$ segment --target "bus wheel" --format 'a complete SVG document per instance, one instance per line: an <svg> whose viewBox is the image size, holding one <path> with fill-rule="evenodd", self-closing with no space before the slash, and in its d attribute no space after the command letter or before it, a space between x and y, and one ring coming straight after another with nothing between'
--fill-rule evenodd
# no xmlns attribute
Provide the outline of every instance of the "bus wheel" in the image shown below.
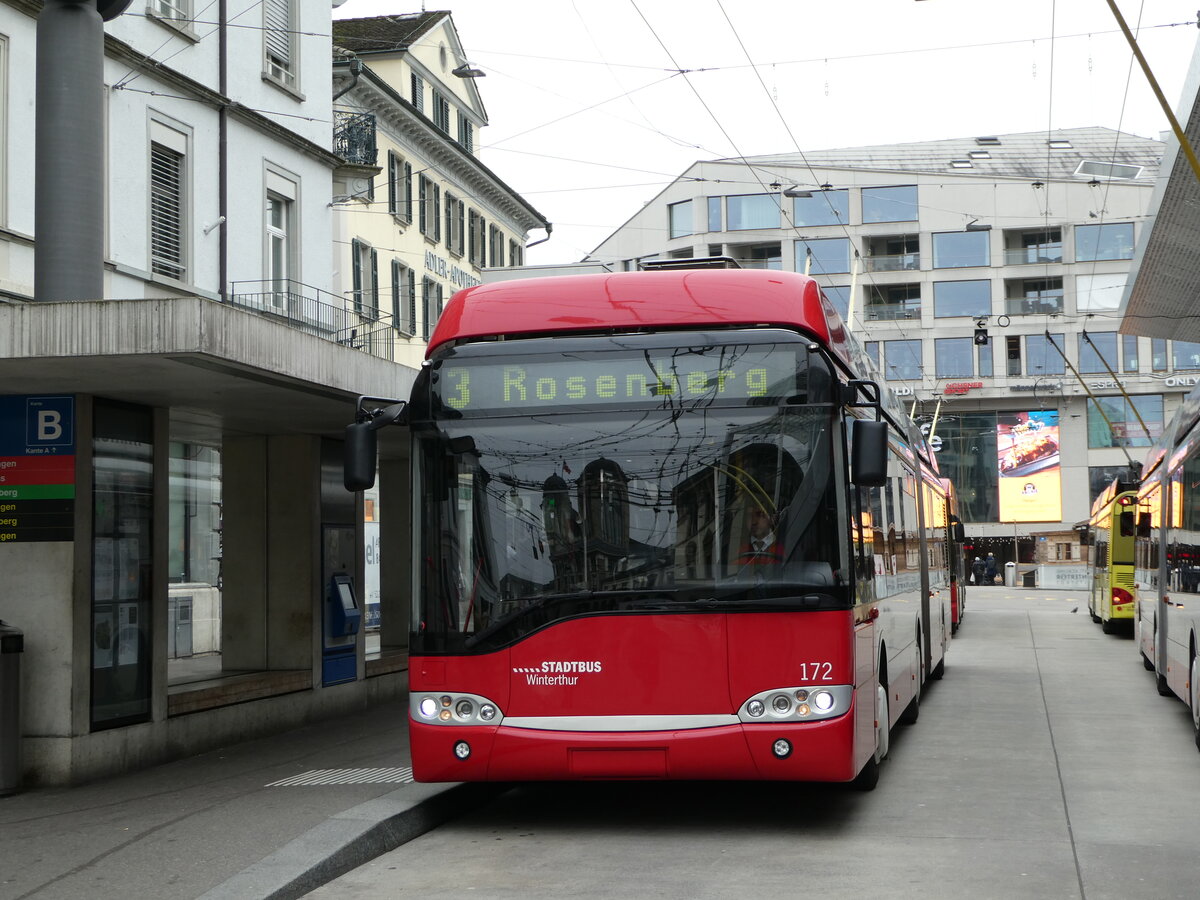
<svg viewBox="0 0 1200 900"><path fill-rule="evenodd" d="M876 749L874 753L851 783L854 789L864 791L872 790L878 785L880 763L887 756L890 741L888 707L888 689L886 684L878 684L877 689Z"/></svg>
<svg viewBox="0 0 1200 900"><path fill-rule="evenodd" d="M1093 622L1096 623L1101 623L1102 621L1101 617L1098 615L1089 607L1089 613Z"/></svg>
<svg viewBox="0 0 1200 900"><path fill-rule="evenodd" d="M1102 622L1102 630L1104 634L1112 635L1116 633L1117 629L1117 620L1111 618Z"/></svg>
<svg viewBox="0 0 1200 900"><path fill-rule="evenodd" d="M1142 663L1145 670L1150 671L1154 671L1154 665L1145 653L1144 650L1141 654Z"/></svg>
<svg viewBox="0 0 1200 900"><path fill-rule="evenodd" d="M1200 675L1200 657L1194 656L1190 667L1190 702L1194 733L1194 739L1199 751L1200 749L1200 685L1197 680Z"/></svg>
<svg viewBox="0 0 1200 900"><path fill-rule="evenodd" d="M945 659L944 656L933 669L931 675L936 680L942 679L945 673Z"/></svg>
<svg viewBox="0 0 1200 900"><path fill-rule="evenodd" d="M898 722L909 726L918 721L920 710L920 698L924 676L924 662L923 649L919 634L916 643L920 670L918 679L916 679L914 691L912 698L899 717Z"/></svg>

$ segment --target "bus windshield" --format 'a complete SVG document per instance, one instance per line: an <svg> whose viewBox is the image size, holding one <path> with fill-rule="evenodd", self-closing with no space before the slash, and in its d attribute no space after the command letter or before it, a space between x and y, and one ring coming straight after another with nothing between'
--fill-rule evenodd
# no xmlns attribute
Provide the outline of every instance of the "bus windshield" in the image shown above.
<svg viewBox="0 0 1200 900"><path fill-rule="evenodd" d="M849 604L845 493L836 489L845 460L830 391L833 378L827 361L794 335L767 331L774 341L759 337L736 344L697 334L663 347L663 337L541 341L467 347L431 369L425 401L415 400L413 427L417 460L419 569L413 640L416 652L484 652L508 645L556 620L590 614L778 608L843 608ZM536 354L527 349L533 343L557 348Z"/></svg>

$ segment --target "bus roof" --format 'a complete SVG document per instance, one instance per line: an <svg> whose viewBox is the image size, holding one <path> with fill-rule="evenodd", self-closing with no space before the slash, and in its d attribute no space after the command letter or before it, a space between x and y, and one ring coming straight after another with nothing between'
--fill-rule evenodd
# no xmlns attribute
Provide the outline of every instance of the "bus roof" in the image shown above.
<svg viewBox="0 0 1200 900"><path fill-rule="evenodd" d="M814 280L802 274L771 270L716 269L686 269L678 270L611 273L530 278L483 284L456 293L446 306L429 341L426 356L431 356L441 345L466 339L654 329L768 325L799 329L825 345L852 370L860 369L840 318Z"/></svg>

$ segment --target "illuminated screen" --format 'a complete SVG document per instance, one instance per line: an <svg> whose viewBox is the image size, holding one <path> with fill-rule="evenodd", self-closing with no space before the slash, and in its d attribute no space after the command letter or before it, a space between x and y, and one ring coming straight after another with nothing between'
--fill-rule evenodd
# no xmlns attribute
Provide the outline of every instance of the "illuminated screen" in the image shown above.
<svg viewBox="0 0 1200 900"><path fill-rule="evenodd" d="M643 352L569 353L494 361L494 357L457 364L450 360L437 372L434 388L444 405L459 412L567 409L583 407L668 407L693 404L770 402L792 396L797 389L797 348L764 344L653 350Z"/></svg>
<svg viewBox="0 0 1200 900"><path fill-rule="evenodd" d="M1011 414L1000 414L997 418L998 471L1000 522L1056 522L1062 520L1059 424L1057 412L1037 411Z"/></svg>

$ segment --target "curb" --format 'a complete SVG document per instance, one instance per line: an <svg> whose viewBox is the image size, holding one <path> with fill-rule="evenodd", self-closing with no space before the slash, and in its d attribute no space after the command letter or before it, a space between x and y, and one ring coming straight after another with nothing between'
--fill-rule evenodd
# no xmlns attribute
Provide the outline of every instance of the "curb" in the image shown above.
<svg viewBox="0 0 1200 900"><path fill-rule="evenodd" d="M251 897L269 900L294 900L381 855L431 830L502 792L507 786L480 784L411 784L333 816L320 825L200 896L199 900L244 900Z"/></svg>

